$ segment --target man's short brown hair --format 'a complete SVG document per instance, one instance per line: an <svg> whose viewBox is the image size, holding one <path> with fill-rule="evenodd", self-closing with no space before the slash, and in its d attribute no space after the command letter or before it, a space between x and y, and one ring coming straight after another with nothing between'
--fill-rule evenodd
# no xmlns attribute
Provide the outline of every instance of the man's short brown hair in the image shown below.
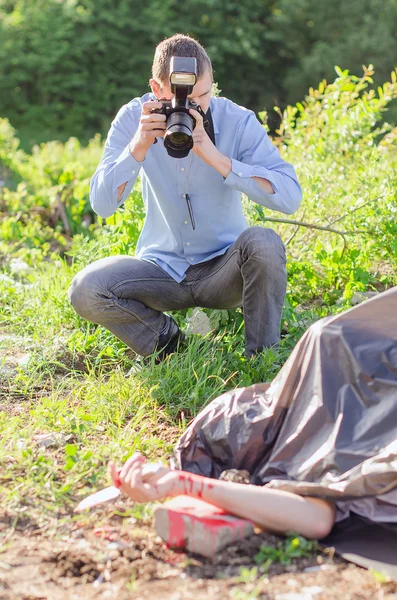
<svg viewBox="0 0 397 600"><path fill-rule="evenodd" d="M200 43L189 36L181 34L176 34L169 38L165 39L157 45L152 66L152 76L158 83L163 84L167 82L169 78L169 74L170 60L172 56L189 57L194 57L197 61L197 79L201 78L207 70L212 74L212 66L211 61L207 53Z"/></svg>

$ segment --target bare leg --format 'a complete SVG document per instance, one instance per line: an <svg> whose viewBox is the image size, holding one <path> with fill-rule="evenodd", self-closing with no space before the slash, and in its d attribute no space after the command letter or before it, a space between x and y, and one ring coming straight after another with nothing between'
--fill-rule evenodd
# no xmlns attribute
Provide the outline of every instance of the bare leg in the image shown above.
<svg viewBox="0 0 397 600"><path fill-rule="evenodd" d="M142 455L136 454L125 462L120 474L112 462L109 469L114 482L119 477L122 484L122 490L137 502L146 502L183 494L202 499L233 514L250 520L263 528L279 533L296 532L308 538L321 539L331 531L335 518L335 508L332 503L321 499L300 496L296 494L264 487L215 480L181 471L169 471L157 480L146 482L142 480L142 468L146 461Z"/></svg>

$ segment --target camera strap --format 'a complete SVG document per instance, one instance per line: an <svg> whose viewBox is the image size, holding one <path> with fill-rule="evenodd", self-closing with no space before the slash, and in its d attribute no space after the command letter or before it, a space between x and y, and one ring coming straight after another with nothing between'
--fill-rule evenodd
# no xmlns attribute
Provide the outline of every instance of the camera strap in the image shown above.
<svg viewBox="0 0 397 600"><path fill-rule="evenodd" d="M203 121L204 128L207 134L210 138L214 145L216 146L214 128L212 115L210 107L207 112L205 114Z"/></svg>
<svg viewBox="0 0 397 600"><path fill-rule="evenodd" d="M193 157L193 153L191 150L190 155L190 159L187 174L185 174L186 188L186 193L184 194L183 195L185 199L187 206L191 223L193 231L194 229L195 231L195 222L193 210L191 200L189 193L188 184L189 176L192 164Z"/></svg>

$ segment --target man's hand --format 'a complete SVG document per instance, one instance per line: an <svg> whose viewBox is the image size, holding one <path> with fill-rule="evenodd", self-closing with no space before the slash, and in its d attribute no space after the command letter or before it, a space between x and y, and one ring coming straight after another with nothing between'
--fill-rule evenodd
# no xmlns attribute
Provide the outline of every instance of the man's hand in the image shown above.
<svg viewBox="0 0 397 600"><path fill-rule="evenodd" d="M196 126L192 133L194 145L193 150L197 156L203 159L206 163L214 168L226 178L232 169L231 160L220 152L213 143L204 128L203 119L201 115L195 109L190 109L189 111L196 121Z"/></svg>
<svg viewBox="0 0 397 600"><path fill-rule="evenodd" d="M154 142L156 137L164 137L166 126L166 116L162 114L152 113L151 110L161 108L162 103L158 101L148 101L143 104L142 111L137 132L130 144L130 151L132 156L139 162L141 162L145 159L147 151Z"/></svg>
<svg viewBox="0 0 397 600"><path fill-rule="evenodd" d="M166 119L165 115L150 112L154 109L161 108L162 103L158 101L146 101L143 105L138 128L136 133L129 145L130 152L134 159L139 162L143 162L146 156L147 151L154 142L156 137L164 137L166 125L165 124ZM118 187L118 195L117 202L120 202L126 186L127 181Z"/></svg>
<svg viewBox="0 0 397 600"><path fill-rule="evenodd" d="M146 458L139 453L136 453L128 459L120 471L112 461L108 466L109 473L115 486L116 485L133 500L139 503L152 502L170 496L174 496L183 493L181 486L181 482L178 476L178 471L172 471L165 466L158 477L153 476L145 477L143 466L148 464Z"/></svg>

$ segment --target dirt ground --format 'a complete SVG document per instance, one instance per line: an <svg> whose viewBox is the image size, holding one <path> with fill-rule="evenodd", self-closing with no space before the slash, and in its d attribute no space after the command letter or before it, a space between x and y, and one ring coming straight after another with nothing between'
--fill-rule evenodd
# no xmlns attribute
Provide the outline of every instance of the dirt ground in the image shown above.
<svg viewBox="0 0 397 600"><path fill-rule="evenodd" d="M254 557L263 543L275 546L279 538L263 533L242 541L219 554L213 561L168 549L150 526L132 526L116 516L97 528L74 521L50 534L20 521L14 530L10 517L4 516L0 521L0 533L6 541L0 556L0 600L24 600L127 599L150 600L157 598L164 600L219 600L231 598L246 600L257 598L264 600L397 600L397 583L379 583L371 573L336 557L319 551L310 558L294 559L291 565L272 564L266 575L259 572L263 580L251 582L242 580L241 569L255 567Z"/></svg>
<svg viewBox="0 0 397 600"><path fill-rule="evenodd" d="M372 574L333 555L332 550L326 553L319 550L310 558L294 559L291 564L272 563L266 573L256 565L254 558L263 544L275 547L281 538L263 533L242 541L218 554L213 561L169 549L157 535L150 523L143 524L118 516L125 514L126 504L121 499L113 504L97 508L91 519L77 518L72 513L63 515L60 522L55 517L53 525L40 526L40 518L23 517L26 513L10 514L0 508L0 600L74 600L78 599L155 600L248 600L257 599L265 600L397 600L397 583L381 581ZM7 398L7 411L11 416L19 412L21 399L5 387L0 392L0 400ZM2 363L3 375L10 376L18 363L26 360L25 355L16 352ZM258 568L256 578L247 571Z"/></svg>

